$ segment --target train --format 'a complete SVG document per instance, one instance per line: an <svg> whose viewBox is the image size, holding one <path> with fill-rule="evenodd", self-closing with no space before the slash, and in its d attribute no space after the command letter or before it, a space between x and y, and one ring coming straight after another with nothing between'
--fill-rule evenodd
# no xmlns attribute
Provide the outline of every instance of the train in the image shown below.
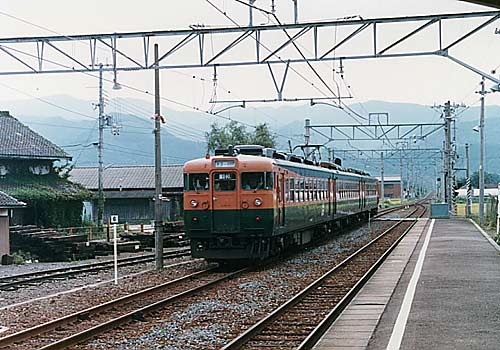
<svg viewBox="0 0 500 350"><path fill-rule="evenodd" d="M218 262L250 261L261 260L278 255L294 247L306 245L333 234L341 227L350 223L362 220L378 212L378 180L365 172L343 168L340 162L315 162L293 154L284 153L257 145L243 145L215 151L215 155L189 161L183 166L184 186L184 222L186 233L190 240L192 256Z"/></svg>

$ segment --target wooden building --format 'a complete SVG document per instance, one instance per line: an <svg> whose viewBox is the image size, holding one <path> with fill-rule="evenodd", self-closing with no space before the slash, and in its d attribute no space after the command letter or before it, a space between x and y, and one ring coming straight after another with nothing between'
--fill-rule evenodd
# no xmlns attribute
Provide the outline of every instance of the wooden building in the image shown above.
<svg viewBox="0 0 500 350"><path fill-rule="evenodd" d="M11 211L14 209L24 208L26 204L0 191L0 260L5 255L10 255L10 236L9 232Z"/></svg>
<svg viewBox="0 0 500 350"><path fill-rule="evenodd" d="M25 210L14 210L11 224L33 224L44 227L56 227L79 226L81 222L81 211L83 199L89 198L90 193L81 186L72 183L65 178L64 171L71 158L66 152L22 123L6 111L0 111L0 190L9 195L28 204Z"/></svg>
<svg viewBox="0 0 500 350"><path fill-rule="evenodd" d="M112 215L118 215L121 221L132 223L148 223L154 219L154 209L155 179L153 166L113 166L104 168L103 179L103 187L105 199L104 212L104 219L108 218ZM162 173L163 219L170 221L182 219L183 169L182 165L162 166ZM76 167L70 173L70 179L82 185L95 194L92 201L84 202L84 218L95 223L97 219L98 167Z"/></svg>

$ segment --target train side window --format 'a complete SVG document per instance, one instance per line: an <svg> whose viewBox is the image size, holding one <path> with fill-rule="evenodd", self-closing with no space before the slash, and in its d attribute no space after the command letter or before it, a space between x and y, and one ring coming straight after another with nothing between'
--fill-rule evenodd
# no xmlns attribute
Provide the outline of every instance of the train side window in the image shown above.
<svg viewBox="0 0 500 350"><path fill-rule="evenodd" d="M235 191L236 187L236 173L228 172L219 172L217 173L213 173L214 190L223 192L224 191Z"/></svg>
<svg viewBox="0 0 500 350"><path fill-rule="evenodd" d="M289 178L285 178L285 202L289 202L290 194L289 196L290 191L290 187Z"/></svg>
<svg viewBox="0 0 500 350"><path fill-rule="evenodd" d="M207 173L192 173L188 174L184 174L184 190L187 191L205 191L209 190L209 174Z"/></svg>
<svg viewBox="0 0 500 350"><path fill-rule="evenodd" d="M289 178L290 184L290 202L295 202L295 179L292 177Z"/></svg>
<svg viewBox="0 0 500 350"><path fill-rule="evenodd" d="M241 175L241 190L269 190L273 188L273 174L270 172L242 172Z"/></svg>

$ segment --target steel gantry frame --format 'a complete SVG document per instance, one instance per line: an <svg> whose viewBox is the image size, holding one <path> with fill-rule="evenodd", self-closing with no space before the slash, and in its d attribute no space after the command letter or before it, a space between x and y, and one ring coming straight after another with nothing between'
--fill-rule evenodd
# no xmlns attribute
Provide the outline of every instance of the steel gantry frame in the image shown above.
<svg viewBox="0 0 500 350"><path fill-rule="evenodd" d="M0 38L0 57L5 63L5 58L10 58L15 67L0 68L0 75L20 75L24 74L92 72L98 71L101 51L112 66L103 69L114 72L153 69L155 65L149 54L153 43L160 43L159 69L171 69L267 65L271 67L278 64L287 67L293 64L325 61L432 56L445 57L497 84L500 80L450 55L450 50L500 18L500 11L481 12L370 19L356 19L259 26L231 27L219 27L191 26L191 29L137 32L29 37ZM418 45L417 34L435 28L433 50L401 50L402 43L412 42ZM485 19L464 35L445 31L445 23L457 19ZM371 46L362 54L351 52L338 52L367 30L371 30ZM252 53L240 59L229 58L231 52L242 47L248 42L253 46ZM328 30L345 29L349 33L338 41L334 41ZM392 35L397 34L397 38L382 46L385 30ZM205 45L208 37L219 50L212 52ZM265 43L272 34L282 34L280 39L275 35L276 43ZM312 48L311 52L301 49L297 43L305 39L304 46ZM287 47L294 47L295 57L283 52ZM400 28L397 24L405 23L416 28L411 30ZM282 95L286 74L281 85L276 88ZM444 43L444 36L454 38ZM64 59L66 63L59 63L58 59ZM289 56L286 60L279 55ZM76 42L83 44L77 47Z"/></svg>
<svg viewBox="0 0 500 350"><path fill-rule="evenodd" d="M412 141L422 140L444 127L444 123L387 123L385 124L350 124L336 125L326 124L308 125L309 128L324 137L330 142L335 141L371 141L414 140ZM329 135L321 131L318 129L329 129ZM336 137L338 135L341 137Z"/></svg>

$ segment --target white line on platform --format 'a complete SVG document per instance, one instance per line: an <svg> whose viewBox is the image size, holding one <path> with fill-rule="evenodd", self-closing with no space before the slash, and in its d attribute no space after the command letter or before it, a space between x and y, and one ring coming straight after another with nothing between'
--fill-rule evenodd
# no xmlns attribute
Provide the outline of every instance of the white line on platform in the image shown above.
<svg viewBox="0 0 500 350"><path fill-rule="evenodd" d="M481 228L473 219L469 219L479 231L489 242L497 251L500 251L500 246Z"/></svg>
<svg viewBox="0 0 500 350"><path fill-rule="evenodd" d="M413 274L409 283L404 297L403 302L387 347L387 350L399 350L404 335L407 322L413 301L417 285L422 269L427 249L429 244L432 231L435 223L435 219L433 219L427 233L425 240L419 255Z"/></svg>

